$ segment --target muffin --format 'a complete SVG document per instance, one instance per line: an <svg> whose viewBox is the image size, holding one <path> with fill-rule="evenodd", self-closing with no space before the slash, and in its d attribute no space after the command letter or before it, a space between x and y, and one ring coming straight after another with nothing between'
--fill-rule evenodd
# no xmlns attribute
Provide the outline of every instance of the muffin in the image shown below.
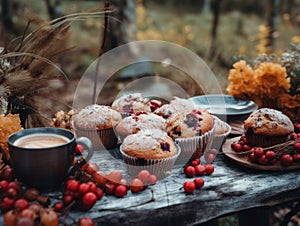
<svg viewBox="0 0 300 226"><path fill-rule="evenodd" d="M166 129L166 120L161 117L153 113L143 112L137 112L137 113L122 119L116 128L116 131L121 141L127 136L131 134L134 134L142 130L157 129L159 129L165 131Z"/></svg>
<svg viewBox="0 0 300 226"><path fill-rule="evenodd" d="M294 131L294 127L292 121L285 115L280 111L268 108L261 108L251 113L248 118L244 122L245 136L249 145L253 147L254 146L268 147L271 146L288 141L290 138L290 134Z"/></svg>
<svg viewBox="0 0 300 226"><path fill-rule="evenodd" d="M135 93L131 94L127 94L122 96L114 101L111 106L112 108L113 109L119 112L124 116L127 116L136 112L144 111L145 112L151 112L151 104L149 100L149 99L142 97L142 94L140 93Z"/></svg>
<svg viewBox="0 0 300 226"><path fill-rule="evenodd" d="M166 132L159 130L155 129L153 130L149 130L141 131L135 134L128 135L124 140L120 147L120 151L123 157L123 160L126 164L129 175L135 178L139 172L143 169L147 169L150 173L154 174L159 178L163 178L169 175L171 172L175 162L180 153L180 149L174 142L172 138L168 136Z"/></svg>
<svg viewBox="0 0 300 226"><path fill-rule="evenodd" d="M118 140L114 130L117 124L121 121L122 117L120 113L112 109L109 106L93 104L81 109L78 113L73 116L73 126L77 137L83 136L89 138L93 143L94 148L101 148L110 149L116 147Z"/></svg>
<svg viewBox="0 0 300 226"><path fill-rule="evenodd" d="M181 149L182 153L180 157L180 162L184 161L187 162L190 160L201 157L205 151L209 149L212 143L214 131L214 119L212 115L206 110L200 109L191 110L179 112L167 120L167 129L168 135L174 139L179 145Z"/></svg>
<svg viewBox="0 0 300 226"><path fill-rule="evenodd" d="M230 133L231 132L231 128L230 125L223 121L217 117L216 116L212 116L214 117L215 130L214 128L213 141L211 147L211 148L215 148L215 149L219 150L222 145L223 144Z"/></svg>
<svg viewBox="0 0 300 226"><path fill-rule="evenodd" d="M171 101L167 104L162 105L162 106L154 111L154 113L161 116L166 119L170 118L170 117L179 112L187 110L191 110L195 108L194 104L190 101L189 100L177 97L173 97Z"/></svg>

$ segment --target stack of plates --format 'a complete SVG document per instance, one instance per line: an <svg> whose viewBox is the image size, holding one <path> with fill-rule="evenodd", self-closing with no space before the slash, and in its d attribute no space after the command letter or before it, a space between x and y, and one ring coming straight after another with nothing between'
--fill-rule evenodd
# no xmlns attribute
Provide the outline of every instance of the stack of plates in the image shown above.
<svg viewBox="0 0 300 226"><path fill-rule="evenodd" d="M249 100L239 99L229 95L217 94L210 94L212 95L207 95L195 96L188 99L193 102L193 103L203 109L207 109L210 113L218 117L222 120L228 122L232 127L232 133L240 134L244 130L238 127L242 126L242 124L245 118L249 116L249 114L256 110L259 107L254 102Z"/></svg>

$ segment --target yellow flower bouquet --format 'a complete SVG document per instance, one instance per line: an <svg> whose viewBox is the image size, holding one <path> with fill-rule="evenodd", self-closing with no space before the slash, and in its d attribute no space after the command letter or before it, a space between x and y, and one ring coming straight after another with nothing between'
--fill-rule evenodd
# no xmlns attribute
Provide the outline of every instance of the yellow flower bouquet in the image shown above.
<svg viewBox="0 0 300 226"><path fill-rule="evenodd" d="M295 122L300 122L300 44L298 45L293 45L285 52L281 56L273 55L267 55L263 54L258 56L251 64L246 62L245 60L240 60L233 64L233 68L229 72L228 81L229 79L229 84L227 88L228 93L233 96L239 98L252 100L260 107L266 107L276 109L281 111L290 117Z"/></svg>

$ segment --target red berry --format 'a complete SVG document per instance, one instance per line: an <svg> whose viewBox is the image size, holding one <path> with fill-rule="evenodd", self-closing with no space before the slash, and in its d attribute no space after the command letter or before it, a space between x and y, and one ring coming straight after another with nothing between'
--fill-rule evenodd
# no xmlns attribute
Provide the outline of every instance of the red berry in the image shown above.
<svg viewBox="0 0 300 226"><path fill-rule="evenodd" d="M266 155L262 155L262 156L258 158L258 163L262 165L267 165L268 163L268 158L267 160Z"/></svg>
<svg viewBox="0 0 300 226"><path fill-rule="evenodd" d="M254 153L257 158L261 157L264 153L264 152L263 148L259 147L255 147L254 149Z"/></svg>
<svg viewBox="0 0 300 226"><path fill-rule="evenodd" d="M79 219L78 226L94 226L94 223L92 219L88 217L83 217Z"/></svg>
<svg viewBox="0 0 300 226"><path fill-rule="evenodd" d="M205 173L209 175L211 175L214 171L214 166L210 164L209 164L207 165L206 165L205 169Z"/></svg>
<svg viewBox="0 0 300 226"><path fill-rule="evenodd" d="M88 181L87 184L89 187L88 191L91 192L96 193L97 189L97 187L95 183L91 181Z"/></svg>
<svg viewBox="0 0 300 226"><path fill-rule="evenodd" d="M197 189L201 189L199 188L203 187L204 183L204 180L201 178L195 178L194 181L196 188Z"/></svg>
<svg viewBox="0 0 300 226"><path fill-rule="evenodd" d="M19 193L15 190L17 189L12 188L8 188L5 193L6 196L10 198L15 198L18 194Z"/></svg>
<svg viewBox="0 0 300 226"><path fill-rule="evenodd" d="M292 140L296 140L298 137L296 133L294 132L293 131L290 135L290 139Z"/></svg>
<svg viewBox="0 0 300 226"><path fill-rule="evenodd" d="M234 143L231 144L232 149L237 152L241 152L242 150L242 145L239 143L234 142Z"/></svg>
<svg viewBox="0 0 300 226"><path fill-rule="evenodd" d="M147 170L142 170L138 173L137 177L145 184L143 185L148 185L151 183L150 179L151 181L150 177L151 175L149 171Z"/></svg>
<svg viewBox="0 0 300 226"><path fill-rule="evenodd" d="M105 190L106 194L110 195L114 194L114 190L116 186L116 184L114 183L109 182L105 184Z"/></svg>
<svg viewBox="0 0 300 226"><path fill-rule="evenodd" d="M216 148L212 148L210 151L212 154L217 155L218 154L218 150Z"/></svg>
<svg viewBox="0 0 300 226"><path fill-rule="evenodd" d="M249 145L245 144L244 144L242 148L243 151L249 151L251 149Z"/></svg>
<svg viewBox="0 0 300 226"><path fill-rule="evenodd" d="M295 153L293 156L294 163L295 162L299 162L300 164L300 153Z"/></svg>
<svg viewBox="0 0 300 226"><path fill-rule="evenodd" d="M102 189L98 187L97 188L96 193L95 193L97 197L98 201L99 200L103 197L104 194Z"/></svg>
<svg viewBox="0 0 300 226"><path fill-rule="evenodd" d="M65 205L69 205L73 200L73 197L70 195L64 195L63 198L63 202Z"/></svg>
<svg viewBox="0 0 300 226"><path fill-rule="evenodd" d="M201 176L205 174L205 166L200 164L195 167L195 172L197 176Z"/></svg>
<svg viewBox="0 0 300 226"><path fill-rule="evenodd" d="M300 150L300 142L296 142L298 143L295 143L293 147L294 147L295 150Z"/></svg>
<svg viewBox="0 0 300 226"><path fill-rule="evenodd" d="M119 198L121 198L125 196L126 194L127 196L127 187L125 185L119 184L121 185L117 185L114 191L115 196Z"/></svg>
<svg viewBox="0 0 300 226"><path fill-rule="evenodd" d="M93 192L89 192L85 194L84 195L82 198L82 203L81 210L82 210L86 211L91 209L97 201L97 197Z"/></svg>
<svg viewBox="0 0 300 226"><path fill-rule="evenodd" d="M53 211L60 212L63 210L63 203L59 201L60 202L57 202L55 203L53 209L55 210Z"/></svg>
<svg viewBox="0 0 300 226"><path fill-rule="evenodd" d="M289 166L293 163L293 159L291 155L289 154L283 154L281 157L281 164L285 166Z"/></svg>
<svg viewBox="0 0 300 226"><path fill-rule="evenodd" d="M157 183L157 179L156 175L152 174L150 176L150 185L155 185Z"/></svg>
<svg viewBox="0 0 300 226"><path fill-rule="evenodd" d="M0 183L0 192L5 192L7 189L9 183L7 183L9 182L5 180L1 180Z"/></svg>
<svg viewBox="0 0 300 226"><path fill-rule="evenodd" d="M136 178L135 178L131 181L130 186L130 188L131 192L136 193L142 191L144 189L144 185L142 181L140 179Z"/></svg>
<svg viewBox="0 0 300 226"><path fill-rule="evenodd" d="M299 133L300 131L300 123L296 123L294 126L296 134L297 133Z"/></svg>
<svg viewBox="0 0 300 226"><path fill-rule="evenodd" d="M256 161L256 157L254 153L255 152L253 152L249 154L249 159L251 162L255 162Z"/></svg>
<svg viewBox="0 0 300 226"><path fill-rule="evenodd" d="M194 192L194 191L196 187L195 183L192 181L186 181L185 183L184 181L183 187L184 191L189 194Z"/></svg>
<svg viewBox="0 0 300 226"><path fill-rule="evenodd" d="M2 207L3 211L7 211L12 209L14 206L14 199L8 197L4 197L2 200L1 205L1 209Z"/></svg>
<svg viewBox="0 0 300 226"><path fill-rule="evenodd" d="M197 158L191 161L191 166L195 167L200 164L200 159Z"/></svg>
<svg viewBox="0 0 300 226"><path fill-rule="evenodd" d="M81 155L82 154L84 150L84 146L80 144L77 144L75 148L75 152L77 155Z"/></svg>
<svg viewBox="0 0 300 226"><path fill-rule="evenodd" d="M212 163L214 161L215 157L215 155L211 153L209 153L205 155L205 159L206 163Z"/></svg>
<svg viewBox="0 0 300 226"><path fill-rule="evenodd" d="M266 151L265 155L268 160L271 160L275 158L275 152L273 151L267 150L269 151Z"/></svg>
<svg viewBox="0 0 300 226"><path fill-rule="evenodd" d="M78 180L72 179L68 181L67 184L66 189L72 192L74 192L78 190L79 186L79 182L77 181Z"/></svg>
<svg viewBox="0 0 300 226"><path fill-rule="evenodd" d="M0 179L5 180L7 180L9 182L14 180L15 178L14 171L11 167L7 167L3 169L0 174Z"/></svg>
<svg viewBox="0 0 300 226"><path fill-rule="evenodd" d="M195 176L195 168L192 166L187 166L186 168L185 166L184 172L186 176L186 177L191 178Z"/></svg>
<svg viewBox="0 0 300 226"><path fill-rule="evenodd" d="M89 185L86 183L81 183L78 188L79 193L83 195L84 194L88 192L89 190Z"/></svg>

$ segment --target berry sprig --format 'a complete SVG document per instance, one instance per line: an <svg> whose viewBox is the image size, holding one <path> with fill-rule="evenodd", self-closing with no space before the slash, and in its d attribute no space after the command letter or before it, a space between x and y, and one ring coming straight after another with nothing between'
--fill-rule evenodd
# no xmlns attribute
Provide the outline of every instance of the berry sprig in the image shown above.
<svg viewBox="0 0 300 226"><path fill-rule="evenodd" d="M249 161L255 163L262 165L274 165L278 160L284 166L289 166L295 163L300 163L300 133L296 134L295 132L291 134L291 140L287 141L287 142L268 147L262 148L264 147L250 147L247 143L247 138L243 134L237 142L231 143L231 147L234 151L235 154L240 155L248 155Z"/></svg>

